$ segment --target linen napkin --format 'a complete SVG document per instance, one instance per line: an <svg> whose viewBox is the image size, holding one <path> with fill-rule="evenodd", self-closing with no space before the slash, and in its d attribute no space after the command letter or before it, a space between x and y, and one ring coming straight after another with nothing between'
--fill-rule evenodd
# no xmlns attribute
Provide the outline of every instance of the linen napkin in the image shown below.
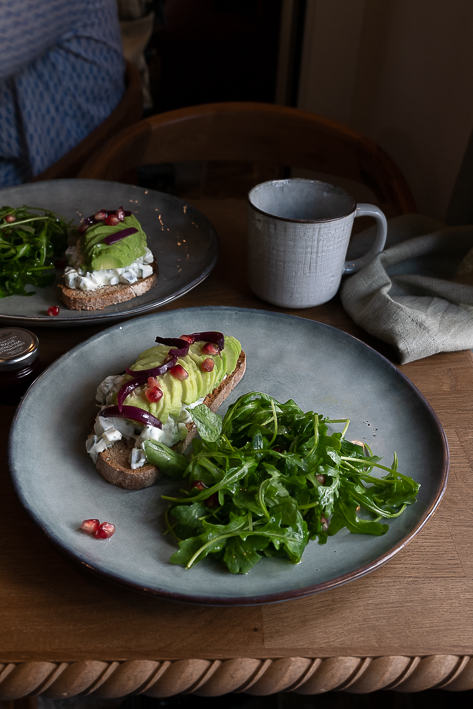
<svg viewBox="0 0 473 709"><path fill-rule="evenodd" d="M397 217L388 221L388 237L385 250L357 273L345 278L341 288L341 299L344 308L354 321L369 333L394 346L401 364L423 358L439 352L456 351L473 348L473 226L450 227L427 217L415 214ZM374 234L374 227L354 237L347 256L351 259L367 251Z"/></svg>

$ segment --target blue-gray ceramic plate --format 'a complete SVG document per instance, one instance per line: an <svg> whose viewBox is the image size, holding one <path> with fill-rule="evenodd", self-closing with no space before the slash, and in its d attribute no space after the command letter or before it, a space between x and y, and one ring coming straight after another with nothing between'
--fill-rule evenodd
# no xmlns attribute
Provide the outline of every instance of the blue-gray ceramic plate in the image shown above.
<svg viewBox="0 0 473 709"><path fill-rule="evenodd" d="M144 294L125 302L92 312L70 310L60 301L58 284L62 277L62 272L57 273L57 283L45 288L26 287L35 294L31 296L10 296L0 300L0 325L9 324L56 327L81 326L121 320L155 309L180 297L196 286L208 276L216 263L218 252L218 240L214 228L202 213L178 198L152 190L108 181L77 179L67 179L25 184L0 190L0 205L39 207L52 210L78 225L82 219L100 209L115 209L121 206L132 211L140 222L148 238L148 245L155 257L159 269L157 285ZM48 316L47 311L51 305L60 305L60 314L55 317Z"/></svg>
<svg viewBox="0 0 473 709"><path fill-rule="evenodd" d="M355 338L329 326L298 317L263 311L221 307L183 309L155 314L114 325L70 351L54 363L29 389L18 409L12 427L9 448L10 469L17 494L29 513L51 540L85 566L114 581L165 598L202 604L235 605L266 603L299 597L330 589L363 576L391 559L429 521L445 490L448 471L448 447L441 425L425 398L390 362ZM247 575L234 576L209 558L187 570L168 561L175 548L171 535L163 536L163 502L160 496L176 490L176 482L161 479L155 486L138 491L124 491L102 480L84 448L95 406L95 388L107 375L122 372L141 351L153 345L156 336L175 337L185 332L219 330L238 337L247 355L247 373L221 409L249 391L263 391L283 402L292 397L301 407L334 418L350 418L349 438L364 441L390 465L396 450L401 469L421 483L418 499L402 516L391 521L388 533L381 538L340 532L323 546L310 541L298 566L281 558L261 560ZM78 530L85 518L96 518L116 524L116 535L102 542Z"/></svg>

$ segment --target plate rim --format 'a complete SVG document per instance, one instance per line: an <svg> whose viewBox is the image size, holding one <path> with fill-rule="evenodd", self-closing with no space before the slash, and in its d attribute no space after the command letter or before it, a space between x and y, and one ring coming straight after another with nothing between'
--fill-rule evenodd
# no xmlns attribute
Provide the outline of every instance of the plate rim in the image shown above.
<svg viewBox="0 0 473 709"><path fill-rule="evenodd" d="M47 531L44 526L44 521L34 511L20 489L20 484L14 471L13 450L13 439L24 402L31 396L37 383L52 372L62 361L81 349L89 346L93 341L106 335L117 323L93 335L69 350L48 366L33 383L22 398L15 412L8 437L7 456L10 477L16 494L25 510L53 545L58 550L90 572L113 583L166 600L204 606L247 606L269 604L305 597L336 588L358 579L379 568L389 561L413 539L431 518L437 509L445 493L449 476L450 454L447 436L437 415L430 403L414 383L387 358L372 347L353 335L331 325L301 316L255 308L244 308L228 306L195 306L149 314L133 320L149 319L178 312L220 311L224 310L248 314L268 315L276 318L301 320L314 326L333 331L355 341L370 351L395 373L416 396L429 413L437 431L442 449L441 474L433 501L429 500L428 505L412 530L407 533L384 554L372 561L327 581L299 588L265 594L242 596L207 596L163 590L142 585L111 571L104 570L96 567Z"/></svg>
<svg viewBox="0 0 473 709"><path fill-rule="evenodd" d="M80 318L74 319L69 319L58 316L52 318L46 315L42 316L6 315L0 312L0 326L29 325L35 327L79 327L111 322L111 324L145 314L154 309L159 308L182 297L207 279L217 263L220 250L219 236L214 226L207 216L189 202L174 195L149 188L106 180L96 180L84 178L62 178L6 187L1 190L18 189L35 185L45 185L59 183L99 183L103 185L118 185L145 193L154 193L162 196L174 203L180 203L200 216L208 228L212 257L201 275L171 295L151 302L136 306L125 312L107 313L103 310L93 311L80 311Z"/></svg>

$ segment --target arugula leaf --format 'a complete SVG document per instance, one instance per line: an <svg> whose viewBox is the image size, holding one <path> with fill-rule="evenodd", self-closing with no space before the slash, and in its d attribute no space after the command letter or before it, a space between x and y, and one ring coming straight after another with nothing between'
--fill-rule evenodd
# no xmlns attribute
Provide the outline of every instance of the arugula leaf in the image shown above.
<svg viewBox="0 0 473 709"><path fill-rule="evenodd" d="M203 404L200 404L189 410L189 412L197 428L200 437L205 441L214 442L219 439L222 429L222 421L221 417L211 411L208 407Z"/></svg>
<svg viewBox="0 0 473 709"><path fill-rule="evenodd" d="M182 478L187 468L189 462L183 455L179 454L167 446L154 440L150 440L143 441L143 448L146 454L147 459L152 465L156 465L162 472L172 477Z"/></svg>
<svg viewBox="0 0 473 709"><path fill-rule="evenodd" d="M12 295L31 295L35 293L26 291L26 285L43 287L55 282L54 262L59 256L63 256L67 246L68 229L70 225L60 216L48 210L24 206L17 208L5 206L0 209L0 298Z"/></svg>
<svg viewBox="0 0 473 709"><path fill-rule="evenodd" d="M269 544L269 540L263 537L252 536L243 540L240 536L235 536L228 539L225 549L223 560L229 571L234 574L239 573L244 574L248 573L255 564L261 559L261 554L257 552Z"/></svg>
<svg viewBox="0 0 473 709"><path fill-rule="evenodd" d="M193 502L192 504L179 506L174 509L173 514L175 524L172 529L173 534L178 540L201 534L203 530L203 520L207 516L208 511L203 502Z"/></svg>

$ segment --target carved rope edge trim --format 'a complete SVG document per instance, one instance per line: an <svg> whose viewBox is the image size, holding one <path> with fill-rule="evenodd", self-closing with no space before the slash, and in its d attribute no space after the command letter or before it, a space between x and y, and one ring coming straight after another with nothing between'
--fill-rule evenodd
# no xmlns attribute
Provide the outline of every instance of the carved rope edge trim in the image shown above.
<svg viewBox="0 0 473 709"><path fill-rule="evenodd" d="M193 694L210 697L239 692L262 696L284 692L291 692L310 695L338 691L364 694L380 690L393 690L401 692L416 692L434 688L441 688L451 691L464 691L473 689L473 656L432 655L423 657L418 656L348 657L315 658L293 657L274 659L239 658L224 660L193 659L164 661L153 660L52 662L34 661L19 663L0 663L0 700L5 701L40 695L54 699L58 699L82 695L110 698L141 694L153 697L166 697L181 694Z"/></svg>

